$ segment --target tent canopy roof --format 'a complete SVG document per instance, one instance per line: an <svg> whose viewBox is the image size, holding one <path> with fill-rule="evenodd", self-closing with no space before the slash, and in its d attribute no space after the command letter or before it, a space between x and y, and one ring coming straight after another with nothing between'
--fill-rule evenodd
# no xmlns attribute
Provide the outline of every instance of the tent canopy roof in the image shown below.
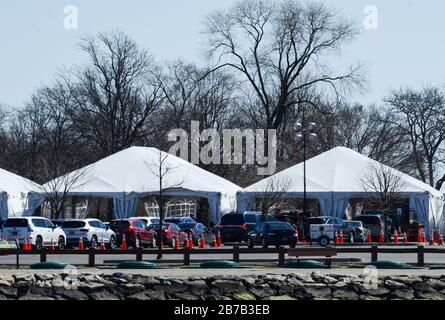
<svg viewBox="0 0 445 320"><path fill-rule="evenodd" d="M365 186L364 179L369 179L375 176L376 169L383 165L378 162L350 149L343 147L337 147L328 151L306 161L306 170L307 192L312 193L333 192L356 193L361 193L369 191ZM303 192L303 163L299 163L272 176L264 179L246 188L245 192L263 192L270 189L272 181L275 185L282 184L286 184L288 192ZM399 179L399 191L405 193L428 193L438 198L442 197L441 193L430 186L412 177L394 169L392 171Z"/></svg>
<svg viewBox="0 0 445 320"><path fill-rule="evenodd" d="M35 191L39 189L39 185L32 181L18 175L12 173L0 168L0 192L5 192L9 194L14 194L27 193L31 191Z"/></svg>
<svg viewBox="0 0 445 320"><path fill-rule="evenodd" d="M243 189L229 181L175 156L150 147L131 147L69 174L78 179L68 193L87 194L143 193L154 193L160 190L159 171L162 167L163 181L163 189L177 187L177 189L184 189L197 192L228 193L235 193Z"/></svg>

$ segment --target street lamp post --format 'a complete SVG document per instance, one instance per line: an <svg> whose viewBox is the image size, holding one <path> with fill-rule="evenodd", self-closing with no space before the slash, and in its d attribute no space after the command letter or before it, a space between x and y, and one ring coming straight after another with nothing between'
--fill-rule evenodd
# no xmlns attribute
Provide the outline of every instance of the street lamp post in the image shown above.
<svg viewBox="0 0 445 320"><path fill-rule="evenodd" d="M294 123L294 129L296 133L295 136L295 140L302 141L303 149L303 192L303 214L306 218L307 210L307 204L306 171L306 152L307 140L312 141L316 139L317 135L313 132L317 127L315 123L312 122L304 126L300 123Z"/></svg>

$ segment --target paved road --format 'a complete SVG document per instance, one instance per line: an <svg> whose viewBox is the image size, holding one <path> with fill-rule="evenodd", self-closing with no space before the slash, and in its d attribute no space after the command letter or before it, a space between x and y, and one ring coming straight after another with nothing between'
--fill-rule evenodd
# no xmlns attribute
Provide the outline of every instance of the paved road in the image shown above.
<svg viewBox="0 0 445 320"><path fill-rule="evenodd" d="M58 261L76 265L86 265L88 261L88 255L58 255L54 256L48 255L48 261ZM271 264L277 262L277 254L240 254L241 264L254 264L260 260L269 260ZM417 254L379 254L378 260L389 260L401 262L413 263L417 262ZM129 260L134 260L136 256L130 255L98 255L96 258L96 265L111 264L115 264L116 261ZM336 257L344 261L351 258L364 263L369 263L371 258L370 253L341 253ZM210 259L225 259L232 260L232 254L220 254L206 255L192 254L192 263ZM425 263L430 264L445 264L445 254L425 254ZM26 255L20 257L20 264L28 265L39 262L39 255ZM183 258L182 254L164 255L163 261L172 263L181 264ZM0 265L15 265L15 256L0 256ZM147 261L155 261L156 256L154 255L144 255L143 259ZM194 252L199 252L199 249L194 249Z"/></svg>

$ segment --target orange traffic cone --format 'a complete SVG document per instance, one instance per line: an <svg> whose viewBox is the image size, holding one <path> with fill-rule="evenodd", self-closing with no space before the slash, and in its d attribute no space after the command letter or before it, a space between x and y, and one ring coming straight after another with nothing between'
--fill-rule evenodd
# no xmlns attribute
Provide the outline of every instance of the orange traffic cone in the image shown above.
<svg viewBox="0 0 445 320"><path fill-rule="evenodd" d="M192 249L194 248L193 237L190 235L188 236L189 248Z"/></svg>
<svg viewBox="0 0 445 320"><path fill-rule="evenodd" d="M219 229L218 231L216 241L216 246L218 247L222 246L222 240L221 235Z"/></svg>
<svg viewBox="0 0 445 320"><path fill-rule="evenodd" d="M344 243L344 238L342 228L340 231L340 235L339 239L340 243Z"/></svg>
<svg viewBox="0 0 445 320"><path fill-rule="evenodd" d="M367 234L367 242L370 243L372 242L371 234L369 231Z"/></svg>
<svg viewBox="0 0 445 320"><path fill-rule="evenodd" d="M31 251L32 249L31 240L30 242L30 237L28 237L30 236L26 237L26 251Z"/></svg>
<svg viewBox="0 0 445 320"><path fill-rule="evenodd" d="M339 243L339 238L338 233L336 230L334 234L335 235L334 238L334 242L335 244Z"/></svg>
<svg viewBox="0 0 445 320"><path fill-rule="evenodd" d="M406 245L408 242L407 238L407 234L406 231L403 235L403 243Z"/></svg>
<svg viewBox="0 0 445 320"><path fill-rule="evenodd" d="M102 251L106 250L105 244L103 239L102 237L100 248L101 252Z"/></svg>
<svg viewBox="0 0 445 320"><path fill-rule="evenodd" d="M426 241L425 235L425 231L426 230L422 229L421 234L422 239L422 243L425 243Z"/></svg>
<svg viewBox="0 0 445 320"><path fill-rule="evenodd" d="M211 247L216 247L217 246L216 243L216 238L214 235L212 239Z"/></svg>
<svg viewBox="0 0 445 320"><path fill-rule="evenodd" d="M53 239L51 239L50 251L54 251L55 250L55 246L54 245Z"/></svg>
<svg viewBox="0 0 445 320"><path fill-rule="evenodd" d="M397 230L394 230L393 241L394 244L398 244L398 235Z"/></svg>
<svg viewBox="0 0 445 320"><path fill-rule="evenodd" d="M22 245L22 249L23 251L27 251L28 250L27 241L27 236L26 238L25 236L24 241ZM18 237L16 237L16 240L18 244L19 242Z"/></svg>
<svg viewBox="0 0 445 320"><path fill-rule="evenodd" d="M174 240L174 249L177 250L179 249L179 242L177 238L176 237L175 235Z"/></svg>
<svg viewBox="0 0 445 320"><path fill-rule="evenodd" d="M381 230L379 236L379 243L383 243L385 242L383 230Z"/></svg>
<svg viewBox="0 0 445 320"><path fill-rule="evenodd" d="M438 245L443 245L444 243L441 233L440 229L438 229L437 232L437 241Z"/></svg>
<svg viewBox="0 0 445 320"><path fill-rule="evenodd" d="M121 246L123 251L127 250L127 244L125 234L124 234L122 239L122 243Z"/></svg>
<svg viewBox="0 0 445 320"><path fill-rule="evenodd" d="M80 235L79 241L78 250L83 251L84 249L83 237L81 236Z"/></svg>
<svg viewBox="0 0 445 320"><path fill-rule="evenodd" d="M418 228L417 241L419 244L422 243L422 239L421 230L419 229Z"/></svg>
<svg viewBox="0 0 445 320"><path fill-rule="evenodd" d="M201 249L205 248L205 240L202 234L199 240L199 248L201 248Z"/></svg>
<svg viewBox="0 0 445 320"><path fill-rule="evenodd" d="M434 245L435 242L434 237L434 233L432 229L430 230L429 245Z"/></svg>

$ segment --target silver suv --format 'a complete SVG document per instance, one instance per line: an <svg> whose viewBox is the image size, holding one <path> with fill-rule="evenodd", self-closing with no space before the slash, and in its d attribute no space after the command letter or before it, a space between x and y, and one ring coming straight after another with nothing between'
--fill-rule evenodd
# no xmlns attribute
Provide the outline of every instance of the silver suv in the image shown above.
<svg viewBox="0 0 445 320"><path fill-rule="evenodd" d="M67 245L72 247L78 245L81 237L85 246L96 247L100 245L102 240L106 246L111 249L116 247L116 236L114 232L110 229L101 221L97 219L70 219L72 220L67 220L62 223L62 229L65 231L67 239Z"/></svg>

